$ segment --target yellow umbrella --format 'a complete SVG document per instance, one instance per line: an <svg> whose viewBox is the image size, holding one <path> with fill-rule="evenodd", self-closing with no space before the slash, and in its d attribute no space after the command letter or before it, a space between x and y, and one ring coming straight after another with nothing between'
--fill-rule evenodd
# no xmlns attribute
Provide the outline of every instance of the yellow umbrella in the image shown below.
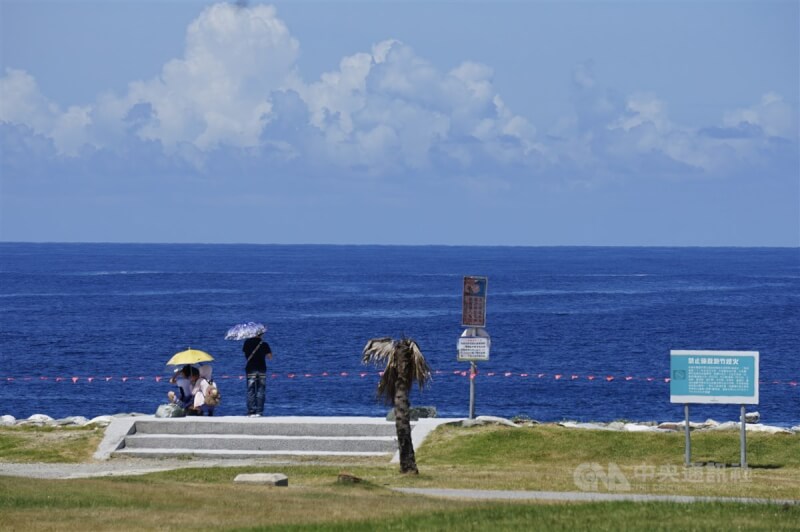
<svg viewBox="0 0 800 532"><path fill-rule="evenodd" d="M167 365L178 365L193 364L203 362L214 361L213 357L209 354L203 351L190 348L175 354L167 363Z"/></svg>

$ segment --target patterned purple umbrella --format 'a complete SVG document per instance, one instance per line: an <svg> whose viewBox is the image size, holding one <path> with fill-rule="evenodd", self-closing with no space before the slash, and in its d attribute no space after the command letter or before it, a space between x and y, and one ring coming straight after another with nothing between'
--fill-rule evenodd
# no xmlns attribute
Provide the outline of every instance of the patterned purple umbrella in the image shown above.
<svg viewBox="0 0 800 532"><path fill-rule="evenodd" d="M266 332L267 328L264 324L253 322L249 322L245 323L242 323L235 325L228 330L225 336L225 340L242 340L252 338Z"/></svg>

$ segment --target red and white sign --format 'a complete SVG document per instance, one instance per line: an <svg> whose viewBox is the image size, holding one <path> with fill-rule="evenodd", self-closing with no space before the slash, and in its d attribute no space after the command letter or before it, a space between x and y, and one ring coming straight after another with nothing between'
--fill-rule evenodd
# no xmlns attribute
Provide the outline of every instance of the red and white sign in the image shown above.
<svg viewBox="0 0 800 532"><path fill-rule="evenodd" d="M462 327L485 327L486 321L486 297L488 281L488 277L464 276L462 307Z"/></svg>

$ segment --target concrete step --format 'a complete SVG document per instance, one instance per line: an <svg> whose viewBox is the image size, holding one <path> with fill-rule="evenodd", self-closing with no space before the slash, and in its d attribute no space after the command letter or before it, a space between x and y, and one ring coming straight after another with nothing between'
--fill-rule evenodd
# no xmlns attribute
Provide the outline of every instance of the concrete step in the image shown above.
<svg viewBox="0 0 800 532"><path fill-rule="evenodd" d="M113 456L117 457L150 458L171 458L182 457L233 459L249 459L258 458L318 456L323 457L327 456L334 457L388 457L392 455L382 452L333 452L292 450L288 451L249 451L220 449L210 450L203 450L188 448L139 449L135 448L124 448L113 451Z"/></svg>
<svg viewBox="0 0 800 532"><path fill-rule="evenodd" d="M395 423L381 418L353 417L266 417L254 418L234 416L173 418L165 419L152 416L127 416L113 419L94 457L101 460L116 456L128 456L146 458L188 457L209 458L251 458L285 456L384 456L393 461L398 459ZM438 424L454 421L445 419L422 419L412 423L412 438L416 449L426 437Z"/></svg>
<svg viewBox="0 0 800 532"><path fill-rule="evenodd" d="M158 457L183 456L237 458L249 458L263 456L315 455L324 456L392 456L397 450L395 423L378 418L360 418L262 417L258 418L240 417L194 417L165 419L148 417L134 419L118 448L112 453L117 456Z"/></svg>
<svg viewBox="0 0 800 532"><path fill-rule="evenodd" d="M355 422L339 423L304 421L300 422L268 418L215 418L211 417L195 418L188 417L173 419L157 419L136 421L136 434L172 434L181 435L198 434L207 435L211 434L228 435L241 434L255 436L300 436L339 437L395 437L396 431L394 422L365 422L361 420Z"/></svg>
<svg viewBox="0 0 800 532"><path fill-rule="evenodd" d="M313 452L343 452L352 451L376 453L393 453L397 448L396 437L340 437L318 436L287 436L236 434L143 434L135 433L125 438L125 449L186 448L200 450L214 450L218 449L252 451L289 451L293 450Z"/></svg>

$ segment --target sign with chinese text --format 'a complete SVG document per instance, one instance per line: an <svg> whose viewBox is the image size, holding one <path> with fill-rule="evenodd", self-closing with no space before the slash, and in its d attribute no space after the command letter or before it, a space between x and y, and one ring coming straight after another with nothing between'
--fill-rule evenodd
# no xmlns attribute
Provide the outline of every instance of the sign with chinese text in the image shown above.
<svg viewBox="0 0 800 532"><path fill-rule="evenodd" d="M759 404L759 353L746 351L690 351L672 350L670 354L670 402L675 403L752 404Z"/></svg>
<svg viewBox="0 0 800 532"><path fill-rule="evenodd" d="M464 279L462 305L462 327L485 327L486 317L486 297L488 277L465 276Z"/></svg>
<svg viewBox="0 0 800 532"><path fill-rule="evenodd" d="M458 341L458 361L489 361L490 341L488 337L460 337Z"/></svg>

